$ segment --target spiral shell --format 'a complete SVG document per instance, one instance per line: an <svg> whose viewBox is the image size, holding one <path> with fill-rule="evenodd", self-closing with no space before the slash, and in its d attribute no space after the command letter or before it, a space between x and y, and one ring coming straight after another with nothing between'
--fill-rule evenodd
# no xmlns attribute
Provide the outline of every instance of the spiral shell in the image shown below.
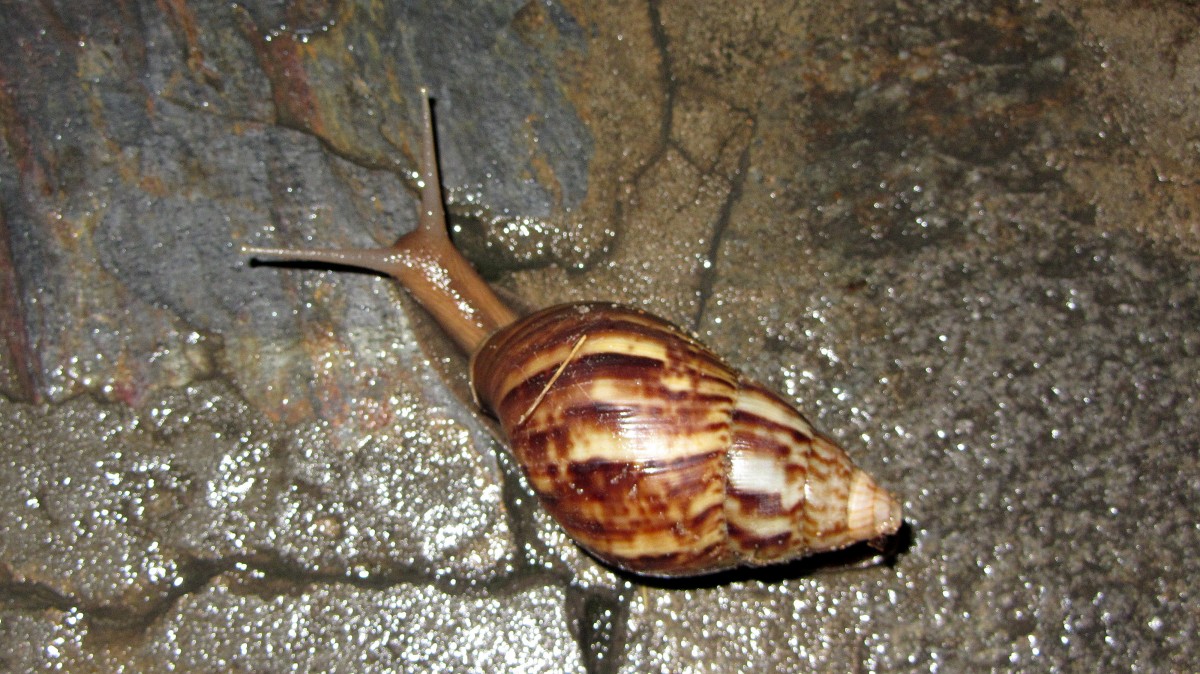
<svg viewBox="0 0 1200 674"><path fill-rule="evenodd" d="M787 560L895 533L901 521L900 506L829 439L817 433L797 411L770 391L740 375L712 352L673 325L644 312L612 304L588 303L556 306L534 313L498 331L472 356L471 383L481 405L498 418L514 454L546 509L580 545L610 565L645 575L684 576Z"/></svg>

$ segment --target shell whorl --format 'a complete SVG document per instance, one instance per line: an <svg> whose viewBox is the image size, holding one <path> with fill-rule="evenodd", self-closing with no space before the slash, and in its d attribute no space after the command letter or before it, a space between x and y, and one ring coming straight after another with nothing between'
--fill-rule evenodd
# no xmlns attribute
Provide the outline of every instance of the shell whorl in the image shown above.
<svg viewBox="0 0 1200 674"><path fill-rule="evenodd" d="M560 305L530 315L497 332L472 356L471 382L481 404L498 418L514 453L545 507L574 539L599 558L615 566L647 575L682 576L781 561L894 533L900 522L900 506L849 460L833 442L816 433L796 410L768 390L744 378L708 349L671 324L638 310L607 303Z"/></svg>

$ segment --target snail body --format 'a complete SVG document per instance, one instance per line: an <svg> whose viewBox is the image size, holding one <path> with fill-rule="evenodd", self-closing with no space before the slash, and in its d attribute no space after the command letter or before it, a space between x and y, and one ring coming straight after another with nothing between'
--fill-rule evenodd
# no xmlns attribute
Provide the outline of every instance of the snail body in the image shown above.
<svg viewBox="0 0 1200 674"><path fill-rule="evenodd" d="M519 318L500 301L450 242L445 228L427 95L423 92L426 131L422 159L422 200L418 228L387 249L300 251L246 247L247 253L284 259L328 262L377 269L397 279L428 309L471 358L470 379L478 403L498 420L511 450L544 507L577 543L607 564L651 576L691 576L747 565L771 564L892 535L901 524L900 505L831 440L816 432L797 410L769 390L741 375L713 352L669 322L640 310L607 303L560 304Z"/></svg>

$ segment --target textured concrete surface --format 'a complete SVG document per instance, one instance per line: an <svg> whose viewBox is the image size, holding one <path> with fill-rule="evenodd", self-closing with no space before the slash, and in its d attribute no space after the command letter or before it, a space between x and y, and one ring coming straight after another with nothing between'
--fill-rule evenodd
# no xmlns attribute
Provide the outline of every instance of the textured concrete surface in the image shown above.
<svg viewBox="0 0 1200 674"><path fill-rule="evenodd" d="M1200 665L1194 550L1200 542L1200 13L1189 3L995 2L742 3L697 10L690 2L456 2L420 10L389 2L0 2L0 429L0 670L133 671L1195 671ZM448 204L458 243L501 291L526 308L572 299L617 299L675 319L802 407L904 502L910 528L887 558L865 549L760 571L663 584L615 574L575 549L539 508L465 392L462 357L401 291L373 275L247 265L238 244L382 244L413 225L419 84L433 87Z"/></svg>

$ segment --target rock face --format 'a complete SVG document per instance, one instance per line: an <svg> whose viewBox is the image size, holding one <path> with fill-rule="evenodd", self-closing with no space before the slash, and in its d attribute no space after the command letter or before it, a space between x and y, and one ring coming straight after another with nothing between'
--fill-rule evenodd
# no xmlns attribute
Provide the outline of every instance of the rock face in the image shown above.
<svg viewBox="0 0 1200 674"><path fill-rule="evenodd" d="M1200 662L1194 581L1200 517L1200 366L1199 17L1183 4L752 3L697 9L688 3L308 3L304 2L7 2L0 12L0 625L0 670L409 671L1082 670L1194 670ZM670 585L617 576L573 547L539 508L464 391L464 361L404 293L375 276L247 265L239 244L382 244L413 225L419 85L432 88L449 212L459 245L504 292L530 308L568 300L615 300L647 307L691 329L734 363L813 413L880 482L904 497L912 534L889 565L846 557Z"/></svg>

